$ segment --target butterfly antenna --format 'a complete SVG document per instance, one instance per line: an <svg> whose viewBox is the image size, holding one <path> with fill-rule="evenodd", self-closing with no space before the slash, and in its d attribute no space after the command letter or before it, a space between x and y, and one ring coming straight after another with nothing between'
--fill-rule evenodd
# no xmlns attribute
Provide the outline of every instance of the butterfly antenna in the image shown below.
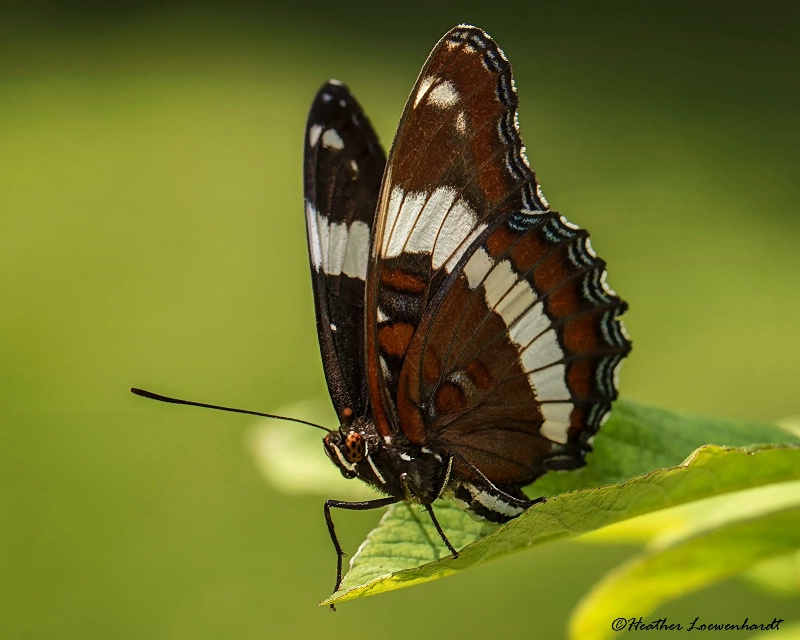
<svg viewBox="0 0 800 640"><path fill-rule="evenodd" d="M130 391L136 395L161 402L199 407L213 409L230 412L246 414L275 419L296 422L318 428L330 433L333 431L321 425L300 419L271 414L216 405L184 400L161 395L138 388L131 388Z"/></svg>

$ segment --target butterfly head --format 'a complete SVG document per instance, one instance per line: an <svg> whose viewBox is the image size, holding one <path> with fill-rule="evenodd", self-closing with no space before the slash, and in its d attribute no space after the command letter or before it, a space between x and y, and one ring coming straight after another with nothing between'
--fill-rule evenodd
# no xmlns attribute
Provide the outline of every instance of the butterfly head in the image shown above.
<svg viewBox="0 0 800 640"><path fill-rule="evenodd" d="M362 461L367 455L367 443L362 433L345 425L338 431L333 431L324 437L323 442L327 455L340 470L343 476L349 479L358 476L356 468L358 463Z"/></svg>
<svg viewBox="0 0 800 640"><path fill-rule="evenodd" d="M356 467L368 454L368 446L362 430L358 428L358 420L353 421L353 411L349 407L344 409L341 416L341 425L338 431L331 431L324 439L325 452L346 478L352 478L358 475Z"/></svg>

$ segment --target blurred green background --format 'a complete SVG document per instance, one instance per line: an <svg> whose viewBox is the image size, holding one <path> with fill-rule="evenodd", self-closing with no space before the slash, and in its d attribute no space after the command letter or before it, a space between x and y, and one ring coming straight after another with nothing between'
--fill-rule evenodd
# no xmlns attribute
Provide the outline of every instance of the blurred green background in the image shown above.
<svg viewBox="0 0 800 640"><path fill-rule="evenodd" d="M289 496L264 482L243 441L252 419L159 405L128 394L129 386L266 411L326 394L316 342L302 207L302 144L307 108L320 83L333 76L350 84L388 147L406 96L429 50L443 33L459 22L477 23L497 39L515 67L523 137L551 205L592 232L594 245L610 265L610 282L630 303L627 325L636 346L623 374L624 396L673 409L771 421L800 412L798 384L800 233L800 53L797 4L735 2L313 3L308 4L82 2L5 3L0 10L0 638L246 638L377 634L381 637L561 637L569 611L592 583L634 549L563 543L543 547L449 579L340 606L336 616L315 605L332 588L335 559L322 516L323 495ZM658 613L680 620L790 617L790 603L731 581L669 605ZM348 514L336 519L346 548L353 552L379 514Z"/></svg>

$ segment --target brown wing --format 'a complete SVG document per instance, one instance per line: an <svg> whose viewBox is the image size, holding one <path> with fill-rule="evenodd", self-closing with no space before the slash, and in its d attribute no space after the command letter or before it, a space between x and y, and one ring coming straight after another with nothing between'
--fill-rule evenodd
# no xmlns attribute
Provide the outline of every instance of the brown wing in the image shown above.
<svg viewBox="0 0 800 640"><path fill-rule="evenodd" d="M409 345L428 306L468 248L493 220L510 211L546 212L546 204L526 159L516 124L517 97L507 59L491 38L478 28L461 26L447 33L433 49L416 82L404 110L387 165L379 199L366 292L366 358L368 383L376 425L383 436L392 434L401 426L396 401L397 385Z"/></svg>
<svg viewBox="0 0 800 640"><path fill-rule="evenodd" d="M573 468L583 463L583 457L617 393L615 371L631 346L618 319L627 306L605 283L605 264L591 249L587 233L549 210L526 159L516 120L517 99L509 64L497 45L481 30L460 26L446 35L433 50L411 93L390 155L381 189L366 290L367 374L374 414L381 434L390 435L399 428L411 441L456 454L457 472L469 478L471 464L496 485L524 485L550 468Z"/></svg>
<svg viewBox="0 0 800 640"><path fill-rule="evenodd" d="M583 229L579 229L555 213L508 212L489 226L451 273L437 298L431 303L410 345L399 380L398 411L403 430L412 441L456 454L479 469L491 482L525 485L551 468L573 468L582 465L589 438L596 432L617 394L616 370L631 346L618 319L627 306L605 283L605 262L596 256Z"/></svg>

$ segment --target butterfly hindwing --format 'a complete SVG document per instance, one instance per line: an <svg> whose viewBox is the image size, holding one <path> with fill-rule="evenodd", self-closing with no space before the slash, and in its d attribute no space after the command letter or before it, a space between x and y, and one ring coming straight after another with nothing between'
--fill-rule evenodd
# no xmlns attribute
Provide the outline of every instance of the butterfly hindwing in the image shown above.
<svg viewBox="0 0 800 640"><path fill-rule="evenodd" d="M596 433L617 394L616 369L631 347L618 318L627 306L605 283L605 262L594 254L586 231L568 223L554 212L524 213L511 212L497 219L477 240L450 275L439 296L431 303L412 341L400 377L397 401L403 430L410 439L425 446L451 451L497 483L527 484L550 469L569 469L582 465L590 437Z"/></svg>
<svg viewBox="0 0 800 640"><path fill-rule="evenodd" d="M369 405L369 396L363 371L364 315L364 290L369 258L369 249L378 195L385 164L385 155L367 118L346 87L336 81L329 81L319 90L310 110L306 131L304 166L305 208L318 334L326 379L337 414L350 407L357 415L366 415Z"/></svg>
<svg viewBox="0 0 800 640"><path fill-rule="evenodd" d="M492 39L479 29L463 26L452 30L434 47L410 94L392 147L382 187L376 222L373 256L367 287L367 364L374 414L379 431L386 436L398 427L396 400L398 378L409 345L428 304L466 250L493 219L509 210L545 211L546 204L526 159L516 125L517 98L508 61Z"/></svg>

